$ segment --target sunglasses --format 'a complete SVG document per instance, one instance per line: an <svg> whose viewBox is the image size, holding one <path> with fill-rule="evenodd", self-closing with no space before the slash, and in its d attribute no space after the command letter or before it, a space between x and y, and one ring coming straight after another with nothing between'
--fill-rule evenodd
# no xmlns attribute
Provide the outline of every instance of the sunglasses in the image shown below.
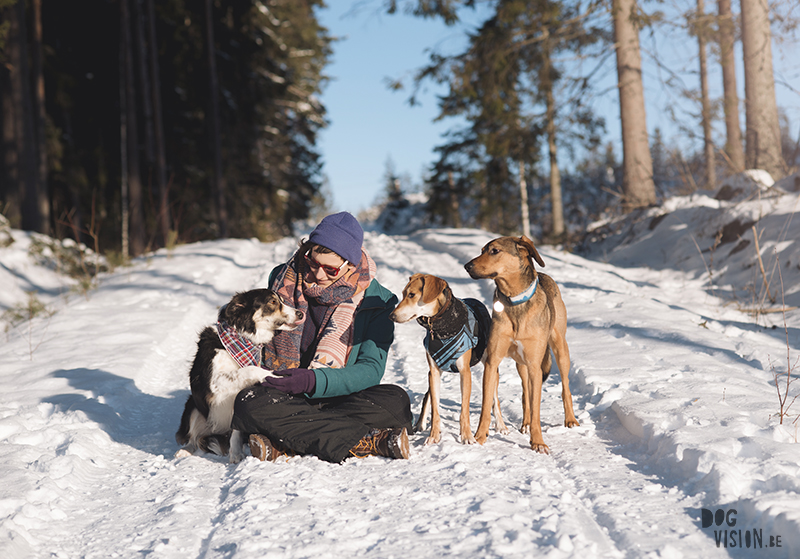
<svg viewBox="0 0 800 559"><path fill-rule="evenodd" d="M336 267L320 263L311 257L309 252L304 255L304 258L307 265L312 271L321 268L326 275L330 278L334 278L338 276L343 267L349 262L345 260L340 266Z"/></svg>

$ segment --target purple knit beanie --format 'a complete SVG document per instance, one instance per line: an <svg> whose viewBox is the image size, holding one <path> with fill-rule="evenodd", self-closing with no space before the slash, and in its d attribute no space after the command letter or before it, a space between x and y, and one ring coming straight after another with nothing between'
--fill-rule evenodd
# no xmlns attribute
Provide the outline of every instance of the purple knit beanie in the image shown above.
<svg viewBox="0 0 800 559"><path fill-rule="evenodd" d="M346 211L326 216L310 234L309 241L328 248L352 264L358 266L361 260L363 239L363 230L354 216Z"/></svg>

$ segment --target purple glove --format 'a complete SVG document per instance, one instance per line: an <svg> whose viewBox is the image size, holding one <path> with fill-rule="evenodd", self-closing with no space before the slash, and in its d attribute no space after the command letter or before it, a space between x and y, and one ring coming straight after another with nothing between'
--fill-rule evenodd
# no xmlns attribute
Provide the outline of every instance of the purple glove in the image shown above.
<svg viewBox="0 0 800 559"><path fill-rule="evenodd" d="M288 394L298 395L306 393L310 394L314 391L316 384L316 380L314 372L310 369L298 368L293 368L279 371L275 371L265 378L262 385L279 390Z"/></svg>

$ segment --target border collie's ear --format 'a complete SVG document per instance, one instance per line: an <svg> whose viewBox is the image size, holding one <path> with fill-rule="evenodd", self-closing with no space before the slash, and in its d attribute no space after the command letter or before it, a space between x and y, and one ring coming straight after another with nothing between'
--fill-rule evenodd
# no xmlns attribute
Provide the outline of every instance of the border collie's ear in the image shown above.
<svg viewBox="0 0 800 559"><path fill-rule="evenodd" d="M545 267L545 263L539 254L533 243L530 239L523 235L517 241L518 245L522 248L527 252L529 257L536 261L541 267Z"/></svg>
<svg viewBox="0 0 800 559"><path fill-rule="evenodd" d="M425 274L423 277L423 285L422 300L424 304L428 304L435 300L444 290L447 286L447 282L439 277Z"/></svg>
<svg viewBox="0 0 800 559"><path fill-rule="evenodd" d="M236 293L232 298L228 304L226 305L224 314L226 321L230 323L237 311L245 307L244 294L242 293Z"/></svg>

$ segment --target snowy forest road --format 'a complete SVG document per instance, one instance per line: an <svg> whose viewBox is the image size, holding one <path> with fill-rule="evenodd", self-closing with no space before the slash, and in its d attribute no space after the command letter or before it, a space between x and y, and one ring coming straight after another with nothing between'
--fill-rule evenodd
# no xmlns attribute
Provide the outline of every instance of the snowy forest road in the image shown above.
<svg viewBox="0 0 800 559"><path fill-rule="evenodd" d="M796 502L797 451L768 420L775 403L765 363L781 349L779 338L716 311L716 303L687 279L669 272L618 268L542 247L547 272L560 284L569 315L568 339L572 360L571 385L580 428L564 428L558 374L552 374L543 391L542 425L550 456L531 452L528 437L517 431L522 415L520 380L510 360L501 365L499 395L503 413L513 430L506 436L493 432L484 446L458 444L459 375L442 376L443 442L425 446L426 433L412 435L409 461L373 457L334 465L306 456L264 464L250 458L232 467L224 457L200 456L175 459L174 435L188 390L187 372L199 333L234 292L265 285L271 268L289 258L297 244L292 238L269 244L240 240L199 243L159 252L106 276L89 296L72 298L50 319L35 319L29 334L12 334L0 350L0 456L5 484L0 490L0 554L4 557L359 557L540 557L565 558L727 557L739 550L717 545L713 530L701 527L701 508L738 508L739 527L782 537L783 547L769 550L769 557L791 557L798 547L797 520L789 503ZM491 302L492 282L470 280L462 266L492 237L484 231L442 229L401 237L368 232L364 243L378 265L378 280L399 296L411 273L431 273L447 279L456 295ZM399 384L409 392L416 415L427 387L427 369L420 325L397 324L383 382ZM474 370L471 416L474 430L480 405L481 366Z"/></svg>

